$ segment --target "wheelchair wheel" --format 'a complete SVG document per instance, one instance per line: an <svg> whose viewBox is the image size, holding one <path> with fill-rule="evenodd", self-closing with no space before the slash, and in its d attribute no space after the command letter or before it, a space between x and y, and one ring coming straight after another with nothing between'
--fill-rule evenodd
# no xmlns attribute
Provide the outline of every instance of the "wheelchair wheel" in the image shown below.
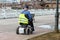
<svg viewBox="0 0 60 40"><path fill-rule="evenodd" d="M19 26L16 30L16 34L19 34Z"/></svg>
<svg viewBox="0 0 60 40"><path fill-rule="evenodd" d="M30 30L28 29L27 31L27 35L29 35L30 34Z"/></svg>
<svg viewBox="0 0 60 40"><path fill-rule="evenodd" d="M32 34L33 34L33 31L29 32Z"/></svg>
<svg viewBox="0 0 60 40"><path fill-rule="evenodd" d="M24 29L24 34L26 34L26 29Z"/></svg>

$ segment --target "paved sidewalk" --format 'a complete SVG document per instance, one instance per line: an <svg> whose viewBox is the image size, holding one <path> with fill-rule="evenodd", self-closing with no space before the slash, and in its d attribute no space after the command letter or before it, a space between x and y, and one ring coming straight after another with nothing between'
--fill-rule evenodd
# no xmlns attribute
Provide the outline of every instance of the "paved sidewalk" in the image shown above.
<svg viewBox="0 0 60 40"><path fill-rule="evenodd" d="M18 25L17 20L18 22L17 18L11 19L1 19L0 22L0 40L25 40L32 37L46 33L51 32L51 30L47 29L39 28L38 26L45 24L53 25L54 27L54 16L52 15L48 15L50 16L36 16L35 19L35 23L34 24L35 28L35 32L31 35L17 35L16 33L16 29Z"/></svg>
<svg viewBox="0 0 60 40"><path fill-rule="evenodd" d="M0 33L0 40L28 40L26 39L31 38L35 36L39 35L50 32L50 30L46 29L48 30L40 28L36 28L36 31L31 35L18 35L14 33L16 32L12 33L14 32L6 32ZM37 31L37 29L38 29L38 30Z"/></svg>

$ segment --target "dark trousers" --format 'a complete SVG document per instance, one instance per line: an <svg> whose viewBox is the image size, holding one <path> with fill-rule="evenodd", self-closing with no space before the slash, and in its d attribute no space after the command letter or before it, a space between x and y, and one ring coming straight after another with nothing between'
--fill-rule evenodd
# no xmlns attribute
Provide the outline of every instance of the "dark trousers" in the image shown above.
<svg viewBox="0 0 60 40"><path fill-rule="evenodd" d="M29 25L32 27L32 31L34 31L34 28L33 21L29 21Z"/></svg>
<svg viewBox="0 0 60 40"><path fill-rule="evenodd" d="M32 17L30 21L29 18L28 14L25 15L25 17L28 19L29 23L30 27L31 25L33 32L34 30L33 19Z"/></svg>

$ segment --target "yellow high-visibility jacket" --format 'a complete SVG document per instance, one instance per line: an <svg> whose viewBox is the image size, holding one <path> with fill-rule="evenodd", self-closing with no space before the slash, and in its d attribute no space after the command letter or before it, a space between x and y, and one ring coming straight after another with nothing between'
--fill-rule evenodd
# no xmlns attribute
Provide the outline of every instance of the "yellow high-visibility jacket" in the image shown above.
<svg viewBox="0 0 60 40"><path fill-rule="evenodd" d="M26 15L22 13L22 14L19 15L18 21L19 25L20 23L27 24L28 24L28 19L24 16Z"/></svg>

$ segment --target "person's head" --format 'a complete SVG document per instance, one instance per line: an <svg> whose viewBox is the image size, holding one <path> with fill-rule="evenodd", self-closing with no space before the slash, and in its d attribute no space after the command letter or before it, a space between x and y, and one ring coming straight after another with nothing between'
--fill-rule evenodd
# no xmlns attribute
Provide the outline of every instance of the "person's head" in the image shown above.
<svg viewBox="0 0 60 40"><path fill-rule="evenodd" d="M29 8L26 4L23 9L26 10L30 9Z"/></svg>

